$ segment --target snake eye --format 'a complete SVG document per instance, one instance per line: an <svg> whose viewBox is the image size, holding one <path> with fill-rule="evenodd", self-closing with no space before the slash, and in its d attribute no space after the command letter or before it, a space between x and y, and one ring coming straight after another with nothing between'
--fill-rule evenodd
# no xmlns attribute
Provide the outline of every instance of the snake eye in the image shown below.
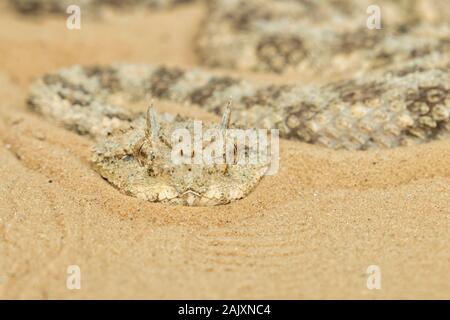
<svg viewBox="0 0 450 320"><path fill-rule="evenodd" d="M147 158L147 153L145 149L144 149L142 145L139 150L139 156L144 157L142 158Z"/></svg>

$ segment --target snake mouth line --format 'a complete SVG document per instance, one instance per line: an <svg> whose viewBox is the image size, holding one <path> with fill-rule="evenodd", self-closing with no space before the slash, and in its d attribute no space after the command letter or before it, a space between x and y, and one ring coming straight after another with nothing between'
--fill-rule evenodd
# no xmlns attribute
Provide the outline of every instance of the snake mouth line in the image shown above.
<svg viewBox="0 0 450 320"><path fill-rule="evenodd" d="M179 195L179 197L183 202L189 206L210 205L215 205L220 204L220 201L214 199L201 194L193 190L189 189L189 190L185 191Z"/></svg>

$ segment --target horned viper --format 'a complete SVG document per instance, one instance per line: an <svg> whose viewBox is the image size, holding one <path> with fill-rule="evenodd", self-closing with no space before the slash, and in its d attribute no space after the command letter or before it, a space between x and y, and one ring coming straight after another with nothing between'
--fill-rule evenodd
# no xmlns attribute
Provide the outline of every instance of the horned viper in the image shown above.
<svg viewBox="0 0 450 320"><path fill-rule="evenodd" d="M228 117L226 106L230 96L234 99L230 122L237 127L278 129L281 137L302 141L335 149L362 150L410 145L450 137L450 39L448 25L442 23L440 14L431 17L419 17L416 9L412 19L403 13L405 6L417 5L421 1L393 3L387 0L383 1L398 17L389 21L390 29L369 34L352 15L351 1L325 1L319 4L308 1L223 1L213 1L204 29L199 36L199 53L206 64L232 68L283 72L291 68L300 71L304 68L319 70L339 64L358 65L360 73L347 79L319 85L278 85L258 86L238 78L217 75L201 69L184 70L176 67L126 64L116 64L105 66L73 66L44 76L32 86L29 99L29 108L80 134L88 135L96 141L93 156L94 168L106 179L125 193L147 200L190 205L211 205L227 203L244 197L253 189L264 174L268 164L242 166L233 164L204 166L193 165L173 166L168 156L173 148L169 138L176 128L193 131L193 120L167 115L157 115L150 109L147 114L131 111L127 106L146 100L148 95L189 105L195 104L210 112ZM331 18L335 18L317 27L311 20L326 17ZM206 128L224 130L223 125L207 124ZM315 9L311 18L307 17L306 8ZM344 23L342 29L330 28Z"/></svg>

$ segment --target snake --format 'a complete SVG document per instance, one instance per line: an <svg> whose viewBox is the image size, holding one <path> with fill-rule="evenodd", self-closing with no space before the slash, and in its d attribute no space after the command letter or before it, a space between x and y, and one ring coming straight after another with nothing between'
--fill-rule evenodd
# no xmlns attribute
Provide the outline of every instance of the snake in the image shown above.
<svg viewBox="0 0 450 320"><path fill-rule="evenodd" d="M277 129L281 138L295 140L333 149L366 150L407 146L450 138L450 30L439 16L417 19L417 14L410 16L403 14L392 21L387 31L376 30L370 35L353 18L337 32L325 22L316 28L311 21L337 12L334 23L340 23L354 11L339 1L324 1L320 6L310 1L261 1L217 0L210 4L210 12L197 42L199 53L206 65L242 70L265 71L280 73L293 70L299 74L306 68L321 71L345 60L351 65L357 65L357 72L346 78L317 84L275 84L257 85L247 80L199 68L186 69L161 65L115 63L107 65L72 66L44 75L32 85L27 103L31 110L81 135L86 135L95 141L92 160L94 169L120 191L144 200L195 206L224 204L243 198L253 190L264 175L268 164L252 165L225 164L176 166L168 159L173 149L170 138L175 129L183 128L192 133L194 120L156 113L150 108L147 113L130 109L130 105L146 103L149 96L182 104L187 107L195 105L211 113L228 117L232 127ZM392 12L402 13L409 2L396 5L386 0L386 6L392 6ZM303 19L306 8L318 8L311 17ZM216 130L225 129L218 124L208 123L205 127ZM231 113L227 106L231 96L232 100ZM298 19L304 26L296 25Z"/></svg>
<svg viewBox="0 0 450 320"><path fill-rule="evenodd" d="M52 14L65 14L68 7L72 5L77 5L82 11L99 13L103 7L124 8L135 7L161 9L173 7L179 4L191 1L192 0L9 0L10 5L18 12L22 14L29 15Z"/></svg>
<svg viewBox="0 0 450 320"><path fill-rule="evenodd" d="M439 37L449 40L448 19L450 12L450 3L445 0L380 0L375 3L370 0L324 0L320 1L304 0L208 0L208 13L204 21L196 42L197 53L204 65L211 67L279 73L290 71L300 74L309 70L322 73L331 70L342 70L348 73L352 69L370 73L375 69L385 69L393 65L409 60L413 56L423 54L423 50L434 50ZM373 25L372 18L376 19L378 14L379 26Z"/></svg>

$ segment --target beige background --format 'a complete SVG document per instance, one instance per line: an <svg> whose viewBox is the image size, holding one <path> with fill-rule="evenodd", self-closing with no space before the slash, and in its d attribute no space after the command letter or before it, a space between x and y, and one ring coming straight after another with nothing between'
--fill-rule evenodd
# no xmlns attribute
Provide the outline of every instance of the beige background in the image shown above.
<svg viewBox="0 0 450 320"><path fill-rule="evenodd" d="M265 178L247 198L229 205L210 208L177 207L145 202L123 195L102 179L89 165L91 141L61 128L26 110L26 95L29 84L45 72L76 63L84 64L116 62L164 63L188 67L198 65L193 45L195 34L205 10L199 5L189 5L165 12L147 12L108 13L101 19L83 19L81 31L67 31L64 18L24 18L1 8L0 27L0 298L7 298L371 298L450 298L449 216L450 212L450 141L442 141L416 147L366 152L333 151L297 142L282 141L280 171L278 175ZM298 75L275 76L260 74L241 74L254 81L309 83L317 80ZM183 106L158 102L158 109L210 119L216 118L193 107L188 110ZM73 264L79 265L82 273L81 290L66 289L66 268ZM373 264L380 266L382 274L382 290L368 290L366 268Z"/></svg>

